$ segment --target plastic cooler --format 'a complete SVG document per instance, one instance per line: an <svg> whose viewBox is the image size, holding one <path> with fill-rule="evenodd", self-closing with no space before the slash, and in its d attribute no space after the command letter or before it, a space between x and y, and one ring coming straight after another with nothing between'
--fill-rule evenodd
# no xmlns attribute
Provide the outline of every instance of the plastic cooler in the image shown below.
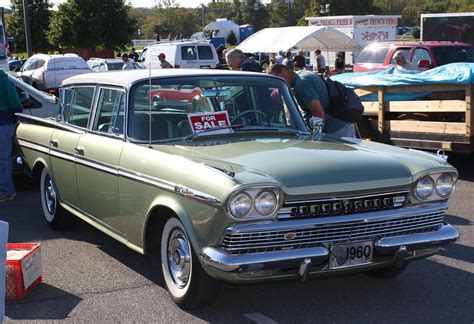
<svg viewBox="0 0 474 324"><path fill-rule="evenodd" d="M7 243L6 275L5 290L7 300L17 300L22 299L43 280L42 266L40 244L38 243Z"/></svg>

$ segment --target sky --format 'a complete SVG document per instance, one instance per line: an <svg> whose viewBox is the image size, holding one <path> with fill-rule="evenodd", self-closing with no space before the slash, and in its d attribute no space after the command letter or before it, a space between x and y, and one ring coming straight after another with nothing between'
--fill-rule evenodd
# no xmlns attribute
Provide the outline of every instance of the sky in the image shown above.
<svg viewBox="0 0 474 324"><path fill-rule="evenodd" d="M202 3L207 4L205 3L211 2L208 0L179 0L177 1L181 7L198 7ZM137 7L151 7L155 4L155 0L130 0L132 6ZM9 8L11 3L10 0L0 0L0 7L5 7ZM55 5L63 2L66 0L50 0ZM269 1L265 1L263 2L267 2Z"/></svg>

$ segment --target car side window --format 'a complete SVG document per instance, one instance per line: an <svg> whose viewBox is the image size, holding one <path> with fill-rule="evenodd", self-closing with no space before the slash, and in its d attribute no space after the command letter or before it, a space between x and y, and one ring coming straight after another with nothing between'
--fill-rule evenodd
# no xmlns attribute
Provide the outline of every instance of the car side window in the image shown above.
<svg viewBox="0 0 474 324"><path fill-rule="evenodd" d="M412 59L412 63L416 65L418 65L421 60L427 60L431 66L432 63L430 54L426 49L422 48L416 48Z"/></svg>
<svg viewBox="0 0 474 324"><path fill-rule="evenodd" d="M115 89L100 89L97 109L94 124L92 129L104 133L123 135L124 127L125 95L123 91Z"/></svg>
<svg viewBox="0 0 474 324"><path fill-rule="evenodd" d="M68 120L65 120L70 124L75 125L81 127L87 127L90 112L92 105L95 87L79 87L74 89L71 100L71 112Z"/></svg>
<svg viewBox="0 0 474 324"><path fill-rule="evenodd" d="M183 60L196 60L197 58L197 54L195 46L182 46L181 49L181 55Z"/></svg>
<svg viewBox="0 0 474 324"><path fill-rule="evenodd" d="M23 71L27 71L32 69L32 68L35 64L37 59L32 59L25 62L25 63L22 69Z"/></svg>
<svg viewBox="0 0 474 324"><path fill-rule="evenodd" d="M41 60L38 60L35 67L36 69L39 68L43 67L45 63L45 61L40 59Z"/></svg>
<svg viewBox="0 0 474 324"><path fill-rule="evenodd" d="M395 65L396 63L394 58L396 53L398 52L402 52L403 55L408 62L409 56L409 54L411 49L409 47L407 48L397 48L392 55L392 57L390 61L390 64Z"/></svg>

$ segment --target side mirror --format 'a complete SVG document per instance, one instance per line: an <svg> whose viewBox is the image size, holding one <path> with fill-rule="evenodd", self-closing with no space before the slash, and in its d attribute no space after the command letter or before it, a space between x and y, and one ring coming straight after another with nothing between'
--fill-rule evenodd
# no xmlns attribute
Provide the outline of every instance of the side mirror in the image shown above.
<svg viewBox="0 0 474 324"><path fill-rule="evenodd" d="M430 64L429 60L420 60L418 63L418 67L423 68L431 68L431 64Z"/></svg>
<svg viewBox="0 0 474 324"><path fill-rule="evenodd" d="M320 140L321 136L321 135L323 132L324 125L324 121L322 118L316 117L311 117L309 120L310 127L312 132L312 140Z"/></svg>

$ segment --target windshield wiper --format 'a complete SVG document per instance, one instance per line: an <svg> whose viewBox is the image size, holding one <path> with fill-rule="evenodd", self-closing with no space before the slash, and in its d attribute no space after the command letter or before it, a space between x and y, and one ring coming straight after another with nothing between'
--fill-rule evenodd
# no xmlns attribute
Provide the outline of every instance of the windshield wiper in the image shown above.
<svg viewBox="0 0 474 324"><path fill-rule="evenodd" d="M261 132L259 131L266 132L274 132L278 134L287 134L299 136L299 135L303 134L301 131L285 128L258 126L246 126L248 127L244 127L237 130L239 132ZM310 134L305 132L304 132L304 134Z"/></svg>
<svg viewBox="0 0 474 324"><path fill-rule="evenodd" d="M215 131L220 130L226 130L224 129L235 130L243 127L246 126L242 124L238 124L236 125L224 126L216 127L208 129L203 130L196 133L193 133L183 137L182 138L181 140L186 141L191 140L191 141L200 136L206 133ZM220 132L216 134L207 134L210 135L223 135L232 134L232 132L226 133L220 133Z"/></svg>

